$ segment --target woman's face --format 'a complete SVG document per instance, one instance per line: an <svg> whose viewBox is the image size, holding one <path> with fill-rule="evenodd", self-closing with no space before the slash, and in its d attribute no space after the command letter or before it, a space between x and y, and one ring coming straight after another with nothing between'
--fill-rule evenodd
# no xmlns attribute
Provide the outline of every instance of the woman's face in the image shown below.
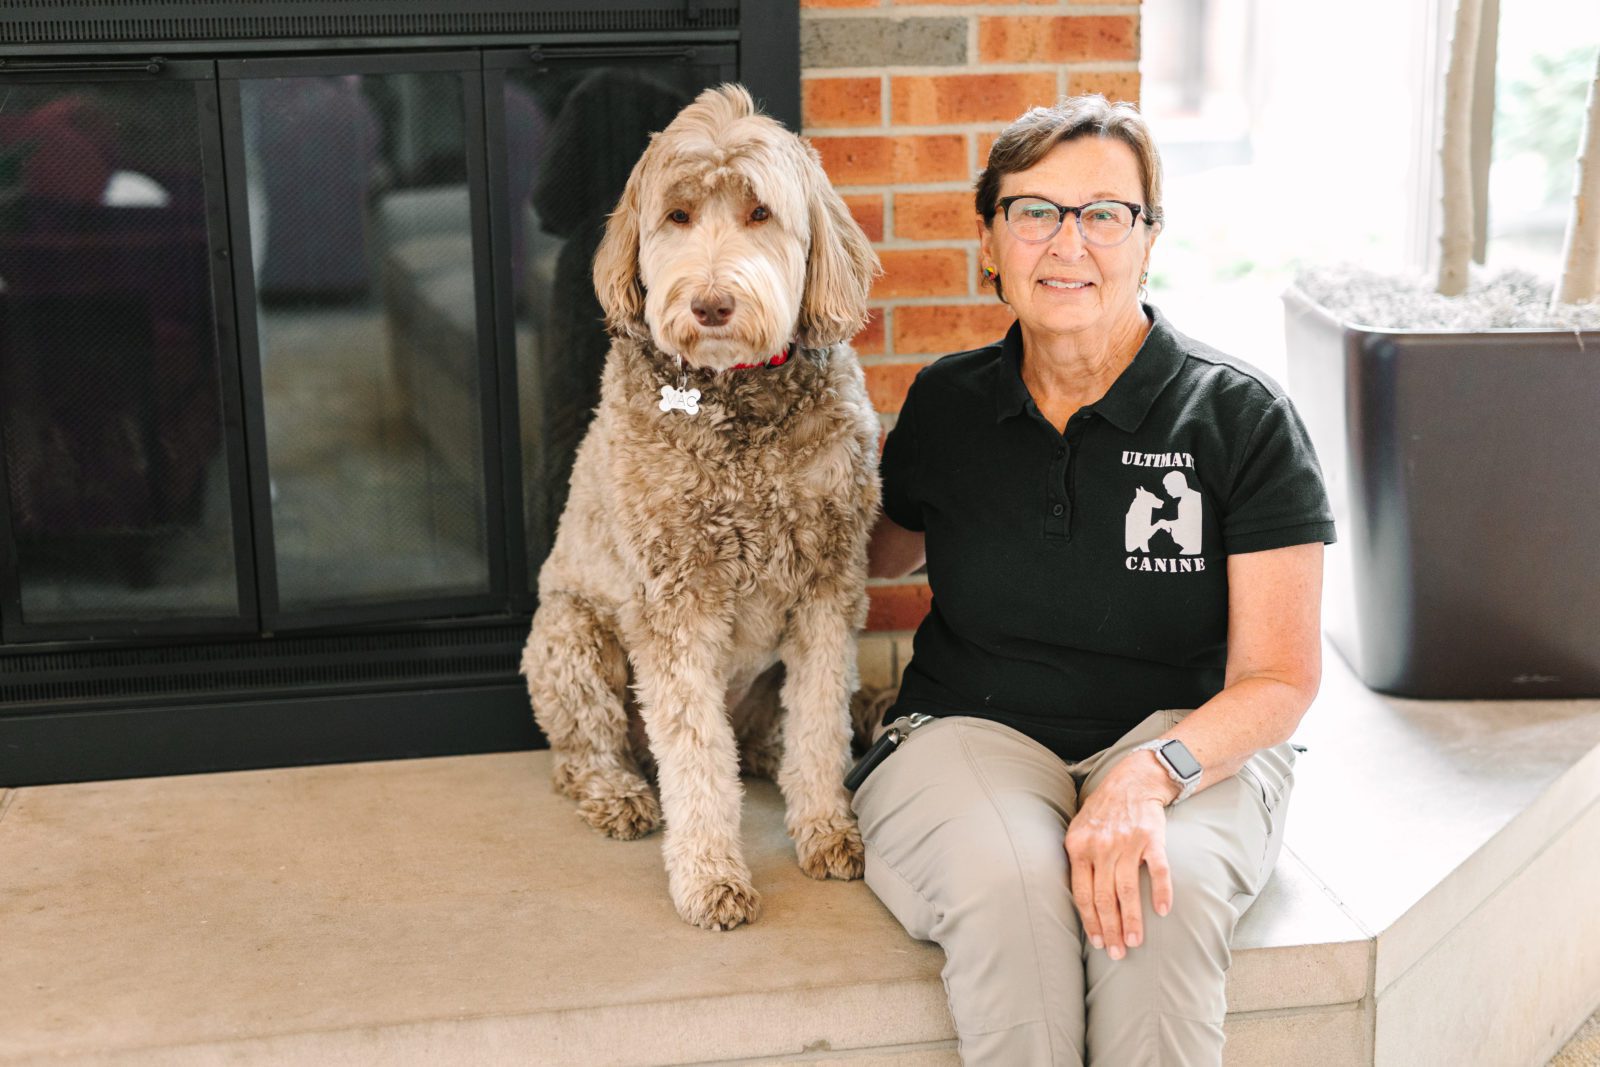
<svg viewBox="0 0 1600 1067"><path fill-rule="evenodd" d="M1086 244L1070 213L1054 238L1035 243L1018 240L998 211L989 227L978 221L983 264L997 270L1005 298L1025 328L1061 335L1108 329L1137 312L1139 279L1147 267L1156 230L1144 223L1141 213L1127 239L1113 248ZM1138 162L1132 149L1119 139L1088 136L1057 145L1031 169L1003 176L999 196L1035 195L1062 205L1077 206L1108 198L1144 205Z"/></svg>

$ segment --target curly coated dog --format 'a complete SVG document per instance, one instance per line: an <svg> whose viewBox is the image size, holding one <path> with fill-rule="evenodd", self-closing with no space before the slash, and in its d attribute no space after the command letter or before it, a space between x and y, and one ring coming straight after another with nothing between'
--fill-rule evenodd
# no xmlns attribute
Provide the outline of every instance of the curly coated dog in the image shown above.
<svg viewBox="0 0 1600 1067"><path fill-rule="evenodd" d="M776 777L802 871L815 878L859 878L864 852L841 781L850 757L851 699L857 683L855 635L866 618L866 541L880 500L876 466L879 426L849 340L862 326L877 258L807 144L758 110L744 88L728 85L705 91L655 137L633 170L596 255L593 274L611 338L596 416L578 451L555 544L539 575L539 606L521 663L538 723L552 743L555 784L595 829L621 839L639 837L665 819L663 850L672 900L686 922L723 930L754 919L759 905L740 847L741 769ZM660 803L647 778L653 767Z"/></svg>

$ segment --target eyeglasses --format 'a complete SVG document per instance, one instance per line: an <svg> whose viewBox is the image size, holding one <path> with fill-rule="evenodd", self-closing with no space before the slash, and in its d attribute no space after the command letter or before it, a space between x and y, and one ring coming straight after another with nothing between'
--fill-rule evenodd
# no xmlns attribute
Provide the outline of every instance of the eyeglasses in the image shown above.
<svg viewBox="0 0 1600 1067"><path fill-rule="evenodd" d="M1012 234L1020 241L1035 243L1050 240L1059 232L1068 213L1074 214L1079 233L1087 244L1103 247L1118 246L1128 238L1142 210L1142 205L1114 200L1102 200L1079 206L1064 206L1037 196L1012 196L999 199L998 205Z"/></svg>

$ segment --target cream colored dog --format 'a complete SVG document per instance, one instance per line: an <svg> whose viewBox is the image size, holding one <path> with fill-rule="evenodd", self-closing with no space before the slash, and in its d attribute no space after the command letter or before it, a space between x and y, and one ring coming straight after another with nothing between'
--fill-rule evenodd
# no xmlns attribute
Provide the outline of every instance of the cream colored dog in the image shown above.
<svg viewBox="0 0 1600 1067"><path fill-rule="evenodd" d="M705 91L654 139L634 169L595 258L594 279L612 339L596 416L577 453L566 510L539 579L540 606L521 662L536 717L552 744L555 785L596 829L624 840L650 832L665 815L664 855L673 903L686 922L724 930L755 918L759 904L740 847L741 768L777 775L802 870L811 877L859 878L864 852L841 781L849 760L851 696L856 686L855 634L866 618L865 545L879 501L876 461L879 426L848 340L862 326L877 259L807 144L758 111L745 89L731 85ZM645 775L654 757L660 808ZM629 719L636 709L649 749ZM782 700L781 756L775 727Z"/></svg>

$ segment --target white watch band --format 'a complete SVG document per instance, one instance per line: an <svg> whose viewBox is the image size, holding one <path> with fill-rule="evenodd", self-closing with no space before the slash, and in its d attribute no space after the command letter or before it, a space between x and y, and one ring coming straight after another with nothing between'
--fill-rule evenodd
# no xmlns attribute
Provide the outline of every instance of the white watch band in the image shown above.
<svg viewBox="0 0 1600 1067"><path fill-rule="evenodd" d="M1140 751L1149 750L1153 752L1159 764L1166 772L1170 779L1180 787L1180 792L1171 803L1175 804L1188 798L1196 789L1203 776L1203 771L1186 781L1167 760L1161 751L1161 747L1175 740L1170 738L1158 738L1138 745L1129 750L1129 754Z"/></svg>

